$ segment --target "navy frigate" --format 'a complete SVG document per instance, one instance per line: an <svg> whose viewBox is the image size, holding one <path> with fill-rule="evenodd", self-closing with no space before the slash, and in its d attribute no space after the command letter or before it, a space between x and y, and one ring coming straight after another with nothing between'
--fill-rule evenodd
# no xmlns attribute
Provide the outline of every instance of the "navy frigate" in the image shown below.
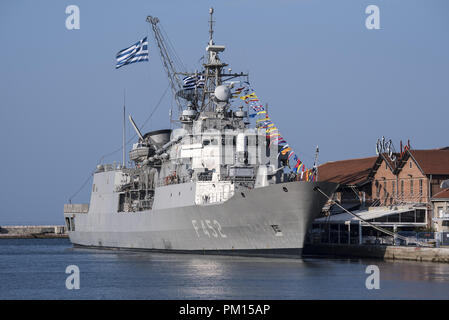
<svg viewBox="0 0 449 320"><path fill-rule="evenodd" d="M129 152L129 165L99 164L93 176L90 204L65 204L64 215L71 242L76 246L178 252L256 255L287 254L300 256L306 233L313 219L318 216L327 199L317 191L316 187L330 195L337 187L334 183L301 180L298 173L288 171L290 161L277 142L268 140L267 128L251 120L249 107L236 97L236 91L242 91L249 83L247 74L233 72L219 57L226 47L215 43L213 37L213 9L211 7L209 37L201 70L190 73L176 71L169 53L168 46L158 26L159 18L148 16L147 21L151 24L178 110L177 128L156 130L143 134L130 115L129 119L138 139Z"/></svg>

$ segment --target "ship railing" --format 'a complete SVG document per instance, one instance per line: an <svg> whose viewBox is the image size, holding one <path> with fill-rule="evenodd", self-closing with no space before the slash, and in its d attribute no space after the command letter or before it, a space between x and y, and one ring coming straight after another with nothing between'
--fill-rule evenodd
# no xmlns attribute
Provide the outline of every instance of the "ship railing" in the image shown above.
<svg viewBox="0 0 449 320"><path fill-rule="evenodd" d="M89 209L89 204L64 204L64 213L88 213Z"/></svg>
<svg viewBox="0 0 449 320"><path fill-rule="evenodd" d="M104 164L97 166L96 173L103 172L111 171L115 170L116 165L114 164Z"/></svg>
<svg viewBox="0 0 449 320"><path fill-rule="evenodd" d="M222 175L221 177L220 175L220 180L225 181L243 182L250 182L255 180L255 177L253 176L231 176L225 175L227 176Z"/></svg>

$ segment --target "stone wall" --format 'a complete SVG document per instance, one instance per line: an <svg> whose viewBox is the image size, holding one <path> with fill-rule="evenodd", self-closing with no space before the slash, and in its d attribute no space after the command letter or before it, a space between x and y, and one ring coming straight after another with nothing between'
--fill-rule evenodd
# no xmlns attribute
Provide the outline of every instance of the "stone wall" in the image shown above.
<svg viewBox="0 0 449 320"><path fill-rule="evenodd" d="M4 238L36 237L42 237L46 236L51 237L55 237L66 236L66 227L61 225L60 226L56 225L49 225L45 226L0 226L0 237Z"/></svg>
<svg viewBox="0 0 449 320"><path fill-rule="evenodd" d="M335 256L353 258L368 258L389 259L440 262L449 262L449 247L439 248L418 247L392 246L368 245L355 245L321 244L315 244L313 245L308 245L303 249L303 254L308 255L318 255Z"/></svg>

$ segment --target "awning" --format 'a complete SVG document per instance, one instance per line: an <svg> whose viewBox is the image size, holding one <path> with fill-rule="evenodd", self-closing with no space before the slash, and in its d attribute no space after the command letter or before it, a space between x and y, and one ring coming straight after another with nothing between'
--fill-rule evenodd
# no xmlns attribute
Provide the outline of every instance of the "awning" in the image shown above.
<svg viewBox="0 0 449 320"><path fill-rule="evenodd" d="M401 208L395 209L383 208L379 208L368 210L361 210L353 211L353 213L365 220L369 220L388 216L400 213L412 211L416 209L421 209L423 208L407 207L406 208ZM324 217L315 219L313 223L345 223L346 221L350 221L353 223L358 223L359 219L345 212L340 214L332 215L328 217ZM404 222L399 222L395 223L390 221L388 224L404 224ZM416 222L410 222L414 224Z"/></svg>

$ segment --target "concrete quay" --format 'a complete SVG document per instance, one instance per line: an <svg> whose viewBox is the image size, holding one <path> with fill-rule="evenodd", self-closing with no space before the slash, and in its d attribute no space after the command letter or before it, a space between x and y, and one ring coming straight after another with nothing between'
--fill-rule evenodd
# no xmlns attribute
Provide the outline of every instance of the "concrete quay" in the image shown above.
<svg viewBox="0 0 449 320"><path fill-rule="evenodd" d="M46 225L44 226L0 226L0 239L9 238L9 239L14 238L68 238L66 227L61 225Z"/></svg>
<svg viewBox="0 0 449 320"><path fill-rule="evenodd" d="M428 247L400 246L370 245L355 245L333 244L307 244L303 250L303 254L308 255L333 256L348 258L370 258L390 260L407 260L418 261L441 262L449 263L449 247L432 248Z"/></svg>

